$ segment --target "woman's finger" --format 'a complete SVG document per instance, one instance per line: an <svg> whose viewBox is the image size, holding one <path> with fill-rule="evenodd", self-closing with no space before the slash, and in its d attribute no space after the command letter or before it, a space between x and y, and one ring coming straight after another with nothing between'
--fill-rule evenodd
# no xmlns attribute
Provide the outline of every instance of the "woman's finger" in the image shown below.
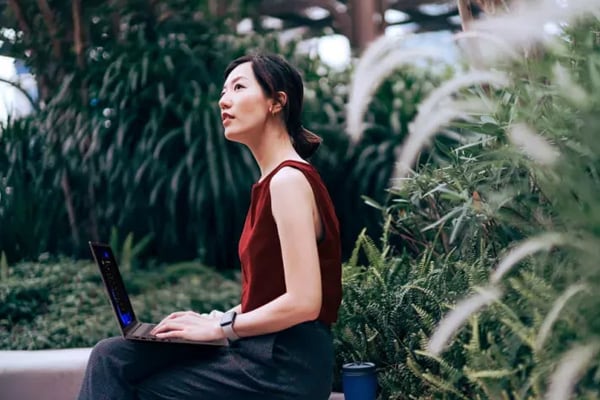
<svg viewBox="0 0 600 400"><path fill-rule="evenodd" d="M170 331L157 333L155 336L159 338L184 338L184 331L182 330L172 330Z"/></svg>
<svg viewBox="0 0 600 400"><path fill-rule="evenodd" d="M175 321L171 320L169 321L165 321L165 322L158 325L151 331L151 334L155 335L161 332L164 332L178 330L182 330L185 328L185 324L180 321Z"/></svg>

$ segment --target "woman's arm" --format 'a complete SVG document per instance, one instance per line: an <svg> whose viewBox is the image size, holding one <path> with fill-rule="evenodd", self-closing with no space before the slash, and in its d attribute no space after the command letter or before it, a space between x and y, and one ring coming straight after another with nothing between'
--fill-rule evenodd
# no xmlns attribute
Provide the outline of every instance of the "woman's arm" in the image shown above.
<svg viewBox="0 0 600 400"><path fill-rule="evenodd" d="M287 167L281 169L270 181L271 204L272 214L276 222L283 260L286 292L268 303L252 311L240 314L242 306L233 307L238 314L233 327L234 331L241 337L260 335L282 330L302 322L313 320L318 317L322 302L322 287L317 245L317 238L321 230L319 214L311 186L302 172L293 168ZM220 326L220 316L204 317L192 312L176 312L167 317L153 331L158 337L178 337L193 340L211 340L223 338L224 334Z"/></svg>
<svg viewBox="0 0 600 400"><path fill-rule="evenodd" d="M228 310L229 311L234 311L238 314L242 313L241 312L241 304L239 304Z"/></svg>
<svg viewBox="0 0 600 400"><path fill-rule="evenodd" d="M280 170L270 181L271 205L272 213L276 223L281 246L285 277L286 293L266 304L252 311L237 316L233 329L240 337L259 335L281 330L302 322L316 319L320 312L322 301L322 287L317 245L317 229L321 230L319 214L312 189L302 171L289 167Z"/></svg>

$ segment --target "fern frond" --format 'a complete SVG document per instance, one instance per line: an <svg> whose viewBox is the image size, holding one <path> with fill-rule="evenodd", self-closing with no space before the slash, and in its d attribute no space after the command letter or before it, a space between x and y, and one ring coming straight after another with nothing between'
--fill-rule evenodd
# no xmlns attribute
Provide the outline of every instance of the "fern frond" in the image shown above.
<svg viewBox="0 0 600 400"><path fill-rule="evenodd" d="M468 353L479 353L481 350L481 344L479 330L479 319L477 315L475 315L470 319L471 327L471 336L469 342L465 347Z"/></svg>
<svg viewBox="0 0 600 400"><path fill-rule="evenodd" d="M503 324L510 328L511 332L521 339L521 341L531 348L533 349L535 345L535 335L533 329L526 326L518 320L513 319L505 317L501 317L500 320Z"/></svg>
<svg viewBox="0 0 600 400"><path fill-rule="evenodd" d="M373 240L367 234L363 235L363 239L362 243L364 252L370 265L377 268L381 269L383 266L383 261L384 259L383 254Z"/></svg>
<svg viewBox="0 0 600 400"><path fill-rule="evenodd" d="M358 236L355 242L351 255L346 264L347 265L354 268L358 267L358 259L359 255L362 245L363 239L366 234L366 228L363 228L363 229Z"/></svg>
<svg viewBox="0 0 600 400"><path fill-rule="evenodd" d="M428 358L436 362L439 366L442 373L449 378L452 382L456 382L465 375L464 373L452 366L446 361L442 358L426 351L419 350L415 350L415 354Z"/></svg>
<svg viewBox="0 0 600 400"><path fill-rule="evenodd" d="M508 376L514 375L514 374L519 371L513 370L502 369L498 370L484 370L476 371L466 368L465 371L466 376L471 380L475 382L483 378L492 379L499 379L504 378Z"/></svg>
<svg viewBox="0 0 600 400"><path fill-rule="evenodd" d="M428 331L432 330L436 323L435 319L431 317L431 315L421 307L415 304L411 304L411 306L415 311L417 314L420 320L427 329Z"/></svg>
<svg viewBox="0 0 600 400"><path fill-rule="evenodd" d="M451 393L463 400L471 400L465 396L461 393L450 383L445 381L430 373L423 373L421 376L424 380L435 388L439 391Z"/></svg>

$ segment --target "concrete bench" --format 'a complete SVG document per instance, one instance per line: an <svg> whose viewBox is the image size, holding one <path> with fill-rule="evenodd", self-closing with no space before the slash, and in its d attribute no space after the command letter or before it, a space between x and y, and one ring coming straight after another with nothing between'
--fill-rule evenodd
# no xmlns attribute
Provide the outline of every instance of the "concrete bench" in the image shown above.
<svg viewBox="0 0 600 400"><path fill-rule="evenodd" d="M0 400L75 400L80 387L91 348L77 348L72 349L25 351L0 351ZM332 393L330 400L343 400L344 396L340 393Z"/></svg>

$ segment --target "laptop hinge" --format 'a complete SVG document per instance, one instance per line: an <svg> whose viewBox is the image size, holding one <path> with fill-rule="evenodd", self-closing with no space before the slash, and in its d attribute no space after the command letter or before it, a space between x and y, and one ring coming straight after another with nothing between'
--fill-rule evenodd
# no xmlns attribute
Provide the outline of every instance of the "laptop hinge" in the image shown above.
<svg viewBox="0 0 600 400"><path fill-rule="evenodd" d="M131 324L126 328L124 330L125 335L129 335L137 329L141 324L139 321L135 321L135 322Z"/></svg>

